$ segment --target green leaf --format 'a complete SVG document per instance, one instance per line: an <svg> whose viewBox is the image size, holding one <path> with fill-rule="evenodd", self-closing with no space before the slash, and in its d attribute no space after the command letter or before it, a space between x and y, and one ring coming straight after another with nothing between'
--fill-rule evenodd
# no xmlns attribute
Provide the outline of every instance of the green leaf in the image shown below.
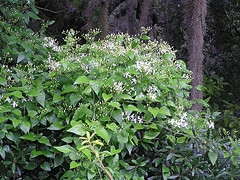
<svg viewBox="0 0 240 180"><path fill-rule="evenodd" d="M120 128L114 123L111 123L106 125L107 127L108 128L115 132Z"/></svg>
<svg viewBox="0 0 240 180"><path fill-rule="evenodd" d="M116 109L121 109L120 106L121 105L117 102L110 102L109 104L113 107L118 108Z"/></svg>
<svg viewBox="0 0 240 180"><path fill-rule="evenodd" d="M42 155L41 151L38 151L35 149L32 151L31 152L30 158L34 158L40 155Z"/></svg>
<svg viewBox="0 0 240 180"><path fill-rule="evenodd" d="M49 127L46 129L53 130L60 130L64 128L63 124L60 122L56 122L54 123Z"/></svg>
<svg viewBox="0 0 240 180"><path fill-rule="evenodd" d="M36 97L36 99L39 104L44 107L45 101L45 92L41 92L39 96Z"/></svg>
<svg viewBox="0 0 240 180"><path fill-rule="evenodd" d="M128 138L129 134L126 130L122 130L121 132L117 134L117 138L120 143L124 144L128 142Z"/></svg>
<svg viewBox="0 0 240 180"><path fill-rule="evenodd" d="M37 20L41 20L40 19L37 15L32 12L28 12L27 15L32 18Z"/></svg>
<svg viewBox="0 0 240 180"><path fill-rule="evenodd" d="M150 37L145 35L145 36L142 37L142 40L150 40L151 38Z"/></svg>
<svg viewBox="0 0 240 180"><path fill-rule="evenodd" d="M73 169L77 167L81 166L81 163L78 163L74 161L73 160L70 164L70 169Z"/></svg>
<svg viewBox="0 0 240 180"><path fill-rule="evenodd" d="M18 116L21 116L22 115L20 110L18 109L16 109L12 111L12 113Z"/></svg>
<svg viewBox="0 0 240 180"><path fill-rule="evenodd" d="M65 89L60 93L63 94L72 92L76 92L76 89L74 89L74 86L70 85L66 85L62 88Z"/></svg>
<svg viewBox="0 0 240 180"><path fill-rule="evenodd" d="M65 98L63 97L59 94L54 94L52 102L55 103L63 100Z"/></svg>
<svg viewBox="0 0 240 180"><path fill-rule="evenodd" d="M105 93L103 93L102 96L105 102L106 102L110 99L112 98L112 94L108 94L108 95Z"/></svg>
<svg viewBox="0 0 240 180"><path fill-rule="evenodd" d="M73 148L71 146L67 145L62 145L64 146L57 146L53 147L55 148L59 151L63 153L67 153L71 152Z"/></svg>
<svg viewBox="0 0 240 180"><path fill-rule="evenodd" d="M126 94L124 94L121 96L124 100L125 99L133 100L133 99L130 95Z"/></svg>
<svg viewBox="0 0 240 180"><path fill-rule="evenodd" d="M166 135L173 144L175 144L176 138L172 135Z"/></svg>
<svg viewBox="0 0 240 180"><path fill-rule="evenodd" d="M26 134L25 133L22 137L21 135L21 139L27 139L25 140L35 141L37 139L36 134L35 136L33 132L30 132Z"/></svg>
<svg viewBox="0 0 240 180"><path fill-rule="evenodd" d="M76 124L78 125L75 125L71 128L66 131L76 134L80 136L84 136L86 131L85 127L81 124Z"/></svg>
<svg viewBox="0 0 240 180"><path fill-rule="evenodd" d="M48 138L46 136L42 136L39 140L38 138L38 142L46 145L51 146L51 145Z"/></svg>
<svg viewBox="0 0 240 180"><path fill-rule="evenodd" d="M74 83L74 85L77 84L83 84L83 83L87 84L89 81L87 77L85 76L81 76L79 77L78 77Z"/></svg>
<svg viewBox="0 0 240 180"><path fill-rule="evenodd" d="M145 139L153 139L157 137L160 133L161 132L157 132L149 131L145 133L143 137Z"/></svg>
<svg viewBox="0 0 240 180"><path fill-rule="evenodd" d="M94 81L92 80L88 83L92 86L91 87L97 95L98 95L100 87L100 86L98 81Z"/></svg>
<svg viewBox="0 0 240 180"><path fill-rule="evenodd" d="M22 121L15 118L13 118L12 121L12 123L15 129Z"/></svg>
<svg viewBox="0 0 240 180"><path fill-rule="evenodd" d="M111 146L110 150L112 154L117 154L121 152L121 149L115 149L115 146Z"/></svg>
<svg viewBox="0 0 240 180"><path fill-rule="evenodd" d="M31 96L36 97L41 95L40 90L36 89L32 89L26 94L29 96Z"/></svg>
<svg viewBox="0 0 240 180"><path fill-rule="evenodd" d="M24 121L20 126L20 128L25 134L29 132L31 126L30 122L26 121Z"/></svg>
<svg viewBox="0 0 240 180"><path fill-rule="evenodd" d="M30 170L34 170L36 167L34 163L29 162L28 164L24 166L24 169Z"/></svg>
<svg viewBox="0 0 240 180"><path fill-rule="evenodd" d="M21 52L18 54L17 63L18 63L25 59L25 56L23 52Z"/></svg>
<svg viewBox="0 0 240 180"><path fill-rule="evenodd" d="M41 168L46 171L51 171L51 168L49 163L48 162L44 162L44 163L40 165Z"/></svg>
<svg viewBox="0 0 240 180"><path fill-rule="evenodd" d="M133 105L128 105L126 109L126 110L130 111L134 111L141 112L138 108Z"/></svg>
<svg viewBox="0 0 240 180"><path fill-rule="evenodd" d="M33 117L38 114L37 112L33 110L29 110L28 112L28 116Z"/></svg>
<svg viewBox="0 0 240 180"><path fill-rule="evenodd" d="M153 108L149 107L148 110L153 116L155 118L158 114L159 112L159 108L157 107Z"/></svg>
<svg viewBox="0 0 240 180"><path fill-rule="evenodd" d="M179 137L177 140L178 145L179 144L185 142L185 141L187 137Z"/></svg>
<svg viewBox="0 0 240 180"><path fill-rule="evenodd" d="M135 39L132 41L131 48L133 49L139 44L140 40L139 39Z"/></svg>
<svg viewBox="0 0 240 180"><path fill-rule="evenodd" d="M7 83L7 82L4 78L0 77L0 84L2 85L6 85Z"/></svg>
<svg viewBox="0 0 240 180"><path fill-rule="evenodd" d="M159 109L159 113L169 116L171 116L169 109L165 106L163 106Z"/></svg>
<svg viewBox="0 0 240 180"><path fill-rule="evenodd" d="M208 154L208 156L213 166L215 165L213 164L215 164L218 157L218 153L217 152L213 152L211 150Z"/></svg>
<svg viewBox="0 0 240 180"><path fill-rule="evenodd" d="M102 137L108 144L110 140L108 133L105 129L101 124L102 123L98 123L98 125L95 129L94 127L94 130L98 136Z"/></svg>
<svg viewBox="0 0 240 180"><path fill-rule="evenodd" d="M122 114L121 110L114 110L112 114L112 116L120 125L122 121Z"/></svg>
<svg viewBox="0 0 240 180"><path fill-rule="evenodd" d="M18 98L24 98L22 94L23 93L19 91L15 91L10 94L13 95Z"/></svg>
<svg viewBox="0 0 240 180"><path fill-rule="evenodd" d="M9 119L9 117L6 117L0 116L0 123L5 121Z"/></svg>
<svg viewBox="0 0 240 180"><path fill-rule="evenodd" d="M91 151L89 149L85 149L81 151L87 156L89 160L92 160Z"/></svg>

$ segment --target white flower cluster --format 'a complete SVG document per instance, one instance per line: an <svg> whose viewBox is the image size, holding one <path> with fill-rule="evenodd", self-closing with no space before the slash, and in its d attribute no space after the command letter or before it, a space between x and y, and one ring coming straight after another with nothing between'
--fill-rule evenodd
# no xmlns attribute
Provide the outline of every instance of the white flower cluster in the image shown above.
<svg viewBox="0 0 240 180"><path fill-rule="evenodd" d="M176 119L171 119L169 122L172 126L180 128L187 128L188 124L188 122L186 120L187 116L187 112L186 112L182 114L180 118L181 119L175 120Z"/></svg>
<svg viewBox="0 0 240 180"><path fill-rule="evenodd" d="M129 114L125 114L123 111L122 116L126 118L126 120L131 121L135 123L139 123L142 124L143 122L143 117L140 116L133 113Z"/></svg>
<svg viewBox="0 0 240 180"><path fill-rule="evenodd" d="M11 98L7 97L5 100L5 102L11 103L11 104L13 107L14 108L18 106L18 102L17 101L13 101Z"/></svg>
<svg viewBox="0 0 240 180"><path fill-rule="evenodd" d="M142 61L137 61L135 66L137 70L137 71L146 73L147 75L150 74L155 75L155 73L156 73L154 68L152 66L152 62Z"/></svg>
<svg viewBox="0 0 240 180"><path fill-rule="evenodd" d="M55 39L49 37L45 37L44 39L44 43L43 46L46 47L51 47L54 51L58 52L63 50L62 49L60 46L58 46Z"/></svg>
<svg viewBox="0 0 240 180"><path fill-rule="evenodd" d="M51 59L51 55L49 55L47 62L48 67L52 70L59 70L59 68L61 65L61 63Z"/></svg>
<svg viewBox="0 0 240 180"><path fill-rule="evenodd" d="M148 91L147 89L147 94L146 95L150 97L151 100L156 100L157 96L158 87L157 89L157 87L149 86Z"/></svg>
<svg viewBox="0 0 240 180"><path fill-rule="evenodd" d="M114 89L119 93L123 92L125 89L124 90L124 86L123 82L119 81L120 82L114 82Z"/></svg>

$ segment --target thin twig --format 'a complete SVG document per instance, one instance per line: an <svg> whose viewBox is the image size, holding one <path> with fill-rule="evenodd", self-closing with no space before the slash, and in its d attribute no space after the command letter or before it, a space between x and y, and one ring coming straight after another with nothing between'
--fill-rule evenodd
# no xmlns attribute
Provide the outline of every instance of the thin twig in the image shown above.
<svg viewBox="0 0 240 180"><path fill-rule="evenodd" d="M50 12L56 14L57 14L66 10L66 8L62 10L56 12L48 9L36 6L34 6L38 9L39 9Z"/></svg>

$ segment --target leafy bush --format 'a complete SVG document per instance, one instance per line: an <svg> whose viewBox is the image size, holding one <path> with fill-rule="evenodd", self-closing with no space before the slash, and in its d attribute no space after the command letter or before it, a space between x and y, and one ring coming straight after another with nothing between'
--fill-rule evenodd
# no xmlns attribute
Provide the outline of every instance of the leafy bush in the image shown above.
<svg viewBox="0 0 240 180"><path fill-rule="evenodd" d="M138 37L131 37L126 34L109 35L105 40L94 42L94 36L99 32L95 30L84 36L88 43L83 45L77 45L78 40L73 30L66 32L66 45L58 46L53 39L47 38L39 45L46 49L48 57L41 60L41 65L34 61L26 66L22 60L16 67L1 66L1 73L0 84L1 88L0 113L0 140L3 145L0 149L1 160L0 167L1 176L5 178L44 179L53 177L59 179L106 179L110 177L116 179L166 179L181 178L190 179L237 178L239 174L239 170L232 171L234 167L239 168L239 146L237 141L230 138L225 140L220 139L220 134L211 130L215 125L211 122L218 114L207 110L201 114L188 110L191 106L191 102L187 100L191 73L186 68L184 62L175 59L174 51L164 42L150 41L145 29ZM207 108L207 102L198 100Z"/></svg>

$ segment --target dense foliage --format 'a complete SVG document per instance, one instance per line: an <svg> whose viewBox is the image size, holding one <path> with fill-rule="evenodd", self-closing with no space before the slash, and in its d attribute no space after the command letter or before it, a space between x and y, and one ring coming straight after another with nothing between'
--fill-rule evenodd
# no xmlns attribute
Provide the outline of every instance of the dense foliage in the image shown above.
<svg viewBox="0 0 240 180"><path fill-rule="evenodd" d="M32 2L15 1L19 3L5 1L6 5L0 7L2 13L0 21L1 32L0 36L1 40L0 101L0 141L2 145L0 149L0 175L2 179L106 179L225 179L240 179L239 160L240 148L238 140L231 137L226 130L216 130L213 122L218 116L220 112L211 112L207 103L209 99L197 101L204 105L204 111L200 113L190 110L192 102L188 100L191 80L191 72L187 70L184 62L176 59L175 53L167 43L152 40L147 36L148 30L143 28L141 34L132 37L127 34L113 34L100 41L94 41L94 37L98 34L98 30L93 30L83 36L88 43L82 45L78 45L79 39L73 30L65 32L65 45L59 46L54 39L43 35L45 24L40 34L35 34L28 27L29 19L38 19L37 12ZM223 85L222 81L212 88ZM208 88L208 94L213 93Z"/></svg>

